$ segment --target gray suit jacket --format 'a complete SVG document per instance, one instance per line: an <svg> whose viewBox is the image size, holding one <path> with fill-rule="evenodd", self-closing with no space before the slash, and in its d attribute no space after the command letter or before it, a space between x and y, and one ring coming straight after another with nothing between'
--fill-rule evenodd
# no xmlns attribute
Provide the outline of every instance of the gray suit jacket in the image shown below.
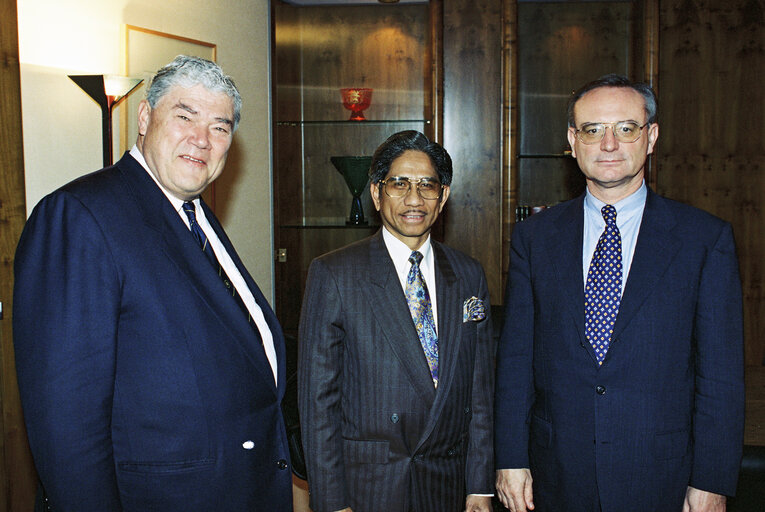
<svg viewBox="0 0 765 512"><path fill-rule="evenodd" d="M380 231L376 235L318 258L311 264L301 316L299 339L299 406L313 512L335 511L349 506L356 512L463 511L466 493L493 493L492 405L495 344L492 337L488 293L484 273L478 262L437 242L433 242L438 313L440 386L435 390L407 305L405 297ZM463 322L463 303L473 295L482 300L486 310L485 320Z"/></svg>

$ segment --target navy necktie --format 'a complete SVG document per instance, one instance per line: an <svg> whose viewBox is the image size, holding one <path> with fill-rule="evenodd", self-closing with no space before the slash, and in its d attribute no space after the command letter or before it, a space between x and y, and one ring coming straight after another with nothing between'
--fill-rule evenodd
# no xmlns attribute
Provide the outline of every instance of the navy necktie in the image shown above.
<svg viewBox="0 0 765 512"><path fill-rule="evenodd" d="M589 268L585 288L585 335L595 351L598 364L602 364L610 344L614 325L620 305L622 282L622 250L621 237L616 222L616 209L611 205L605 205L601 211L606 223L604 230L599 239Z"/></svg>
<svg viewBox="0 0 765 512"><path fill-rule="evenodd" d="M203 252L223 283L226 288L246 315L249 323L253 326L256 333L260 336L259 331L249 311L219 262L210 244L206 235L197 221L195 207L194 203L190 201L183 202L183 209L189 221L191 232L201 248Z"/></svg>
<svg viewBox="0 0 765 512"><path fill-rule="evenodd" d="M419 266L423 256L419 251L413 251L409 259L411 266L407 279L406 290L405 294L412 318L416 327L417 333L429 366L434 385L437 386L438 380L438 342L429 294L426 284Z"/></svg>

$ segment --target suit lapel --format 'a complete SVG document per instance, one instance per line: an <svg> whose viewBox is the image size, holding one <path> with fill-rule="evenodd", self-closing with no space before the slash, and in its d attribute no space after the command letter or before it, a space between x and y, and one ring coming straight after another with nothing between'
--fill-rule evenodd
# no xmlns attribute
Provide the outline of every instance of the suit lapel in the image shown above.
<svg viewBox="0 0 765 512"><path fill-rule="evenodd" d="M369 251L369 273L372 286L363 290L368 293L369 308L377 318L384 339L389 345L408 375L419 396L431 403L435 396L435 389L428 370L428 364L419 341L399 279L382 237L382 232L378 231L370 240Z"/></svg>
<svg viewBox="0 0 765 512"><path fill-rule="evenodd" d="M554 268L559 288L556 293L570 299L564 301L568 306L568 312L583 344L590 349L592 355L595 359L595 353L586 341L584 335L584 291L582 265L583 224L584 220L583 207L584 195L570 202L559 214L555 222L556 233L544 241L546 249L547 263Z"/></svg>
<svg viewBox="0 0 765 512"><path fill-rule="evenodd" d="M440 416L454 380L459 350L462 339L462 306L463 294L457 275L440 243L432 241L434 256L438 317L439 378L439 383L426 425L420 438L417 449L428 439Z"/></svg>
<svg viewBox="0 0 765 512"><path fill-rule="evenodd" d="M677 254L681 243L671 236L671 231L676 222L674 216L664 203L662 198L654 193L649 189L631 266L614 328L613 340L617 340L648 296L652 292L659 286L659 281Z"/></svg>
<svg viewBox="0 0 765 512"><path fill-rule="evenodd" d="M270 305L260 289L245 267L228 237L214 214L202 199L200 199L208 221L244 279L256 302L263 314L273 338L273 342L277 358L277 373L279 398L283 395L286 384L286 354L281 326L278 321ZM252 359L256 366L266 374L270 383L274 385L273 373L264 348L259 344L249 344L248 347L252 349ZM246 339L253 339L250 332L252 328L245 318L245 329Z"/></svg>
<svg viewBox="0 0 765 512"><path fill-rule="evenodd" d="M432 245L434 252L435 274L438 315L439 375L439 383L438 392L446 395L454 374L462 324L462 309L460 284L456 274L441 245L433 240Z"/></svg>
<svg viewBox="0 0 765 512"><path fill-rule="evenodd" d="M256 338L245 316L230 296L180 217L164 194L148 174L135 159L126 154L117 164L133 194L136 207L141 213L147 227L158 233L159 249L173 262L218 319L222 329L229 331L229 338L236 339L247 356L276 394L276 387L271 369L263 349L255 342ZM209 209L205 209L205 213L221 239L232 257L236 257L233 248ZM258 293L256 288L251 288L257 300ZM242 272L242 266L236 256L237 265ZM273 339L277 340L276 332Z"/></svg>

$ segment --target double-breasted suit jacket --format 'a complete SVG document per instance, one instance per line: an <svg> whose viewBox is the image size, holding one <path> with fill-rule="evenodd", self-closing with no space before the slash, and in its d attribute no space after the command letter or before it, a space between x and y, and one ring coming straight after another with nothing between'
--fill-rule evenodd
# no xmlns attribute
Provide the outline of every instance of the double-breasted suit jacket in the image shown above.
<svg viewBox="0 0 765 512"><path fill-rule="evenodd" d="M735 494L743 431L743 354L741 312L741 291L731 225L697 209L660 197L649 189L631 266L608 351L601 367L584 335L584 302L582 256L583 197L555 206L517 225L513 234L506 300L507 315L498 352L496 427L496 455L498 468L531 467L537 511L680 512L687 486L722 494Z"/></svg>
<svg viewBox="0 0 765 512"><path fill-rule="evenodd" d="M22 402L33 457L53 511L291 511L291 481L288 448L280 406L285 384L284 342L281 330L273 312L210 210L203 205L207 218L252 291L273 335L278 364L278 385L259 339L165 195L136 160L127 154L114 166L76 180L40 201L26 226L17 251L14 315L15 351Z"/></svg>
<svg viewBox="0 0 765 512"><path fill-rule="evenodd" d="M315 512L333 511L349 506L356 512L464 511L466 493L493 493L492 407L494 346L489 315L489 298L483 270L475 260L433 241L438 317L439 362L439 384L436 390L413 323L402 288L380 231L376 235L314 260L310 266L299 331L299 402L312 508ZM484 302L487 317L481 321L463 321L463 302L474 296Z"/></svg>

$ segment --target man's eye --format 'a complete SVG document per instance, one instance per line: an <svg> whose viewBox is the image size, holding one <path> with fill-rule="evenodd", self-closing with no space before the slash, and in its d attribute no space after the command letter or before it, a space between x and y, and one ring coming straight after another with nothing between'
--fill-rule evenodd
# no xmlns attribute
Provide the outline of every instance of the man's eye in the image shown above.
<svg viewBox="0 0 765 512"><path fill-rule="evenodd" d="M429 181L421 181L419 185L420 189L425 190L433 190L436 186L437 185L433 182Z"/></svg>
<svg viewBox="0 0 765 512"><path fill-rule="evenodd" d="M618 130L623 133L625 134L629 134L634 132L635 131L637 127L635 125L631 124L624 124L626 125L622 125L618 126Z"/></svg>
<svg viewBox="0 0 765 512"><path fill-rule="evenodd" d="M392 182L392 186L395 188L400 189L406 189L409 187L409 183L405 180L396 180Z"/></svg>
<svg viewBox="0 0 765 512"><path fill-rule="evenodd" d="M595 125L597 126L594 126L586 127L583 129L584 133L593 135L598 133L602 131L603 127Z"/></svg>

